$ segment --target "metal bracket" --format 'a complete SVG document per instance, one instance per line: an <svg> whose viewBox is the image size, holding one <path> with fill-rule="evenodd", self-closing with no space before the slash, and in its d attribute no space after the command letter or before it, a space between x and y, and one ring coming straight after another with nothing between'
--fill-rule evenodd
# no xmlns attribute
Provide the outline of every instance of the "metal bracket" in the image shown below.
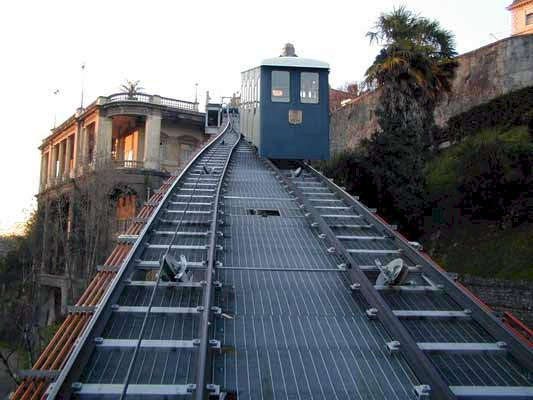
<svg viewBox="0 0 533 400"><path fill-rule="evenodd" d="M117 239L120 242L128 244L132 244L136 242L139 236L137 235L130 235L122 234L124 235L119 235Z"/></svg>
<svg viewBox="0 0 533 400"><path fill-rule="evenodd" d="M84 313L82 312L89 313L94 313L95 309L96 311L96 306L78 306L74 305L72 306L68 306L67 309L68 313Z"/></svg>
<svg viewBox="0 0 533 400"><path fill-rule="evenodd" d="M369 320L375 319L377 318L378 310L379 309L373 308L369 308L371 309L367 309L365 312Z"/></svg>
<svg viewBox="0 0 533 400"><path fill-rule="evenodd" d="M96 266L97 272L118 272L120 268L120 266L102 265L98 265Z"/></svg>
<svg viewBox="0 0 533 400"><path fill-rule="evenodd" d="M410 241L409 243L408 241L409 245L410 245L414 248L419 251L422 251L423 249L423 245L418 242L414 241Z"/></svg>
<svg viewBox="0 0 533 400"><path fill-rule="evenodd" d="M400 342L398 341L390 341L392 342L387 342L386 345L387 349L390 354L398 353L400 349Z"/></svg>
<svg viewBox="0 0 533 400"><path fill-rule="evenodd" d="M418 400L427 399L429 399L431 394L431 387L428 385L416 385L418 386L414 386L413 390L415 395Z"/></svg>
<svg viewBox="0 0 533 400"><path fill-rule="evenodd" d="M22 378L27 378L48 379L54 379L58 376L60 371L58 370L19 370L17 373L18 376Z"/></svg>

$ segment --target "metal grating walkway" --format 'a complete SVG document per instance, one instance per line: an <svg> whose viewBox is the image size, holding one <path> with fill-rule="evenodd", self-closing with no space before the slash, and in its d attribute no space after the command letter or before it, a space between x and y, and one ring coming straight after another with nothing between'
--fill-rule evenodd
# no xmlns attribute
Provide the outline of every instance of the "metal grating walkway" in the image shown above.
<svg viewBox="0 0 533 400"><path fill-rule="evenodd" d="M260 159L248 144L238 140L238 126L228 125L228 129L202 151L175 180L171 180L140 215L140 223L126 234L68 318L69 325L53 338L54 350L66 346L58 355L41 356L43 369L32 371L15 398L39 398L48 385L47 398L160 399L282 399L533 399L533 352L451 278L365 206L309 166L301 165L304 171L296 178L287 164L281 171L269 161ZM400 286L380 286L375 284L379 271L376 260L384 264L400 257L409 270L408 282ZM180 261L182 255L192 278L174 282L163 269L162 259L167 253ZM58 377L49 387L49 379Z"/></svg>
<svg viewBox="0 0 533 400"><path fill-rule="evenodd" d="M216 320L213 338L222 342L222 353L214 355L213 370L214 383L224 391L235 394L240 399L410 399L417 381L407 365L401 358L390 358L383 343L390 340L382 326L367 319L364 305L352 296L348 282L341 268L342 260L328 250L325 242L317 236L295 199L277 179L273 170L267 167L245 143L239 145L232 159L224 199L223 251L218 258L223 264L216 269L217 279L223 284L214 302L221 307L226 317ZM276 210L280 216L250 215L249 209Z"/></svg>

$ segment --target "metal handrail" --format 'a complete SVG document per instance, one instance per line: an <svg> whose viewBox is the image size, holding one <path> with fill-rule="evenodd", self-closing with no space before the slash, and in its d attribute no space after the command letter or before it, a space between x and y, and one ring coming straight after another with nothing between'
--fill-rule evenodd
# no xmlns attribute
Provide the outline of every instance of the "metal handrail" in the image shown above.
<svg viewBox="0 0 533 400"><path fill-rule="evenodd" d="M148 305L147 310L145 313L132 358L131 358L123 385L120 400L122 400L126 398L130 380L143 339L145 330L153 305L154 300L161 281L165 260L170 253L171 248L177 237L183 221L186 217L186 214L193 200L193 196L191 195L184 208L181 217L176 225L174 232L164 254L160 257L160 266L157 275L157 279L153 288ZM213 214L214 214L214 220L216 221L217 205L218 196L217 198L215 198ZM193 191L196 191L200 182L200 174L196 179ZM216 223L212 226L212 230L211 234L214 238L214 231L216 228ZM211 154L206 161L210 161L214 154ZM221 176L219 182L219 188L222 181L223 176ZM206 292L210 286L206 286L205 290ZM213 254L210 248L209 255ZM203 314L205 314L205 309Z"/></svg>
<svg viewBox="0 0 533 400"><path fill-rule="evenodd" d="M203 310L199 330L200 347L198 350L198 359L197 364L195 400L203 400L206 398L206 374L208 369L207 364L209 340L209 317L211 313L212 301L212 291L216 251L215 247L216 243L216 231L220 193L226 172L233 153L240 141L240 135L232 147L220 176L219 184L213 202L214 206L210 232L208 262L205 279L206 281L205 289L203 293L202 304ZM232 127L231 118L228 114L228 122L222 133L227 132L228 128Z"/></svg>
<svg viewBox="0 0 533 400"><path fill-rule="evenodd" d="M122 101L129 102L135 102L153 104L165 106L171 108L198 112L198 103L177 99L155 95L151 95L143 93L137 93L133 95L129 95L128 93L115 93L106 97L106 104Z"/></svg>
<svg viewBox="0 0 533 400"><path fill-rule="evenodd" d="M125 168L142 169L144 166L144 161L134 160L112 160L112 163L115 168Z"/></svg>

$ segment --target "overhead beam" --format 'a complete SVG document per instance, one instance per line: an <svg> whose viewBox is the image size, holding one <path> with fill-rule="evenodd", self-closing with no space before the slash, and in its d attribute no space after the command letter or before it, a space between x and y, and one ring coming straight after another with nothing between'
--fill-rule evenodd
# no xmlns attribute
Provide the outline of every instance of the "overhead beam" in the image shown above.
<svg viewBox="0 0 533 400"><path fill-rule="evenodd" d="M490 400L533 399L533 386L522 387L520 386L450 386L450 388L457 398L463 400Z"/></svg>
<svg viewBox="0 0 533 400"><path fill-rule="evenodd" d="M201 309L198 307L151 307L150 312L152 314L197 314L201 312ZM148 307L144 306L127 306L113 305L112 308L113 311L119 313L140 313L144 314L148 311Z"/></svg>
<svg viewBox="0 0 533 400"><path fill-rule="evenodd" d="M426 319L471 319L471 310L457 310L459 311L451 310L447 311L435 310L393 310L394 315L402 319L417 319L421 318Z"/></svg>
<svg viewBox="0 0 533 400"><path fill-rule="evenodd" d="M502 342L494 343L458 343L424 342L418 342L418 346L422 351L429 352L434 352L457 353L464 354L489 353L507 353L506 344Z"/></svg>
<svg viewBox="0 0 533 400"><path fill-rule="evenodd" d="M171 396L184 396L188 395L196 389L194 384L186 385L161 385L139 384L129 384L126 393L129 396L136 396L139 398L154 399L165 398ZM72 388L78 398L85 399L111 399L115 399L121 396L124 385L120 384L103 384L75 383Z"/></svg>
<svg viewBox="0 0 533 400"><path fill-rule="evenodd" d="M140 348L163 349L176 349L180 348L187 349L197 348L200 343L199 339L185 340L159 340L143 339L140 344ZM135 348L138 343L138 339L112 339L96 338L95 342L98 348ZM212 348L220 349L220 341L211 339L210 344Z"/></svg>

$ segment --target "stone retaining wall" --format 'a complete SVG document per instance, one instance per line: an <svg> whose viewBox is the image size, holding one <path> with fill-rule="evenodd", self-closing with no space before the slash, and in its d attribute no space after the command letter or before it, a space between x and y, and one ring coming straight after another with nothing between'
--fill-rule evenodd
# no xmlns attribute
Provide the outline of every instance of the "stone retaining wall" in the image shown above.
<svg viewBox="0 0 533 400"><path fill-rule="evenodd" d="M458 57L459 63L451 94L445 98L441 104L435 111L435 122L442 127L452 117L507 93L530 86L533 82L533 34L509 37ZM330 122L330 137L331 155L336 154L344 149L357 147L362 138L368 138L378 127L374 112L377 104L379 92L372 92L364 95L332 114Z"/></svg>
<svg viewBox="0 0 533 400"><path fill-rule="evenodd" d="M508 311L512 313L524 322L530 327L533 327L533 283L526 281L515 281L491 278L484 278L467 275L459 275L459 281L483 301L492 308L497 311Z"/></svg>

